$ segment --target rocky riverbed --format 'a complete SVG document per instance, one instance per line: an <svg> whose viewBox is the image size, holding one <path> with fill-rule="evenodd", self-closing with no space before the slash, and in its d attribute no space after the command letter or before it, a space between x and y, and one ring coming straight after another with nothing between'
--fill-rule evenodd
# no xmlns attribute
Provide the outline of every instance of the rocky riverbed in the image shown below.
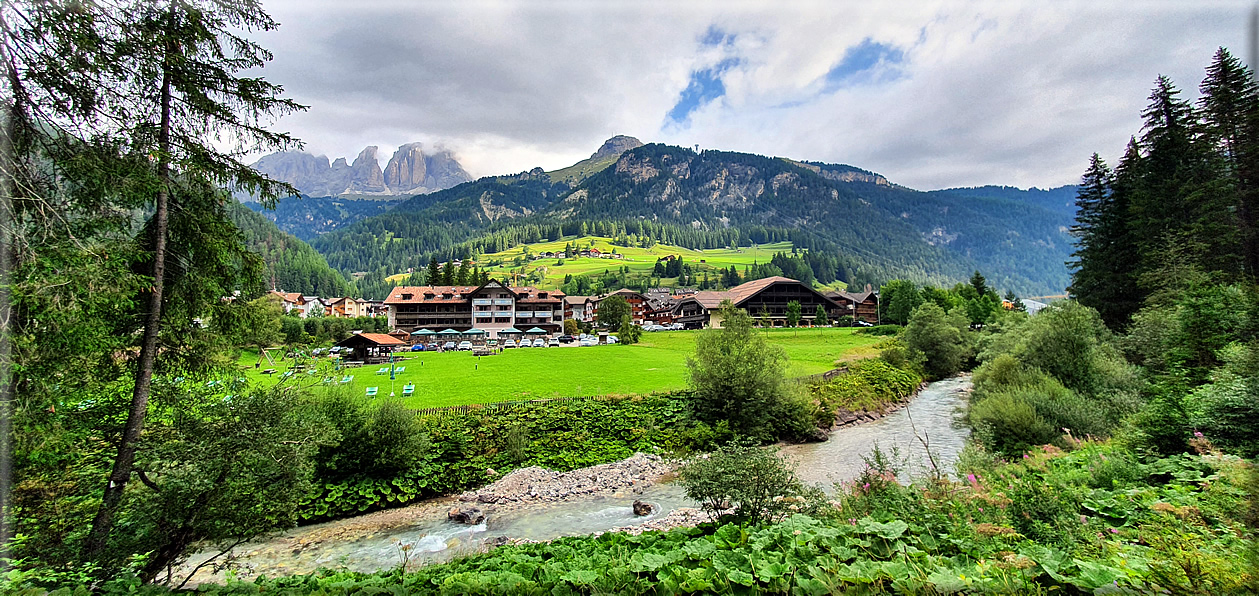
<svg viewBox="0 0 1259 596"><path fill-rule="evenodd" d="M459 501L493 505L508 505L525 501L555 502L577 496L619 491L627 489L642 489L653 484L673 471L674 466L656 455L638 453L624 460L561 473L536 466L513 471L494 483L479 490L466 492L459 496Z"/></svg>
<svg viewBox="0 0 1259 596"><path fill-rule="evenodd" d="M325 567L372 571L410 561L426 560L416 553L471 552L509 541L499 533L500 520L517 519L529 511L562 513L568 506L625 496L632 502L634 497L672 475L674 465L659 456L639 453L620 461L561 473L538 467L523 468L507 474L489 486L454 497L432 499L404 507L293 529L270 539L237 547L232 555L215 557L218 551L209 549L195 554L173 574L175 578L195 574L189 585L222 581L229 568L241 579L263 575L307 573ZM453 510L475 507L485 518L464 526L448 521ZM652 530L671 526L658 526L664 520L681 523L682 518L657 512L644 522L653 524ZM626 502L626 518L633 518L632 505Z"/></svg>

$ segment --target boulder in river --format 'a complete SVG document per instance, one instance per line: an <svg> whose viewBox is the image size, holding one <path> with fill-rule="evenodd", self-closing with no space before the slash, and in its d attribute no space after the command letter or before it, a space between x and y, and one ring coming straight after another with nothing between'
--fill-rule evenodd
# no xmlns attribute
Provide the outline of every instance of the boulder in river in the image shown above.
<svg viewBox="0 0 1259 596"><path fill-rule="evenodd" d="M454 507L448 513L448 519L457 523L469 525L476 525L485 521L485 514L479 508L473 507Z"/></svg>
<svg viewBox="0 0 1259 596"><path fill-rule="evenodd" d="M509 537L504 535L505 536L497 536L488 538L483 541L486 546L499 546L507 544L509 541Z"/></svg>
<svg viewBox="0 0 1259 596"><path fill-rule="evenodd" d="M806 442L824 442L829 439L829 435L824 429L818 428L814 428L810 434L805 438Z"/></svg>
<svg viewBox="0 0 1259 596"><path fill-rule="evenodd" d="M653 512L654 508L650 503L647 503L640 500L635 500L633 503L633 511L636 516L645 516L649 515Z"/></svg>

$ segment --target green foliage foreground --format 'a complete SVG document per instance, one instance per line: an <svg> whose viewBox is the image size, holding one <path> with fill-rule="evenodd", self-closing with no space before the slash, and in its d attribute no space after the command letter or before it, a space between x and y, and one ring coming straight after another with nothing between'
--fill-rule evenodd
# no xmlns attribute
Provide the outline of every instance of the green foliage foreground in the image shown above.
<svg viewBox="0 0 1259 596"><path fill-rule="evenodd" d="M773 526L712 525L632 536L621 534L561 539L548 543L499 547L491 552L409 572L399 570L370 574L324 571L309 575L201 586L204 594L672 594L700 592L730 594L930 593L975 592L1026 593L1160 592L1165 593L1246 593L1255 589L1253 529L1245 526L1245 484L1255 482L1255 468L1237 459L1212 453L1143 459L1114 444L1076 443L1072 452L1050 448L1004 464L981 452L971 452L960 467L965 476L959 481L927 481L903 487L885 470L871 468L823 511L810 516L797 514Z"/></svg>

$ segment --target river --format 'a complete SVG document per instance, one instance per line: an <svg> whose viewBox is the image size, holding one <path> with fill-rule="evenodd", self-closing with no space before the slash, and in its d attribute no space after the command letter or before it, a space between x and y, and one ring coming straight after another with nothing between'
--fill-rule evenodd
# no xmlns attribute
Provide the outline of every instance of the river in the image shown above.
<svg viewBox="0 0 1259 596"><path fill-rule="evenodd" d="M446 510L457 503L452 498L438 499L397 510L298 528L264 542L237 547L238 577L269 576L307 573L322 567L372 572L408 564L442 561L458 554L477 551L487 537L535 540L581 535L644 523L684 507L694 507L677 484L655 484L636 494L629 491L570 499L559 502L527 502L515 509L491 515L486 523L474 526L457 525L446 520ZM807 484L818 484L831 493L835 484L855 478L864 467L864 459L876 445L887 454L894 449L911 464L901 474L906 477L924 473L933 457L943 473L950 473L969 433L959 422L970 385L970 377L959 377L929 384L905 407L877 421L835 430L826 442L782 447L782 452L797 465L797 476ZM641 518L632 514L631 504L637 499L653 504L655 513ZM190 585L208 581L222 581L222 575L205 566ZM183 566L185 573L214 554L201 551Z"/></svg>

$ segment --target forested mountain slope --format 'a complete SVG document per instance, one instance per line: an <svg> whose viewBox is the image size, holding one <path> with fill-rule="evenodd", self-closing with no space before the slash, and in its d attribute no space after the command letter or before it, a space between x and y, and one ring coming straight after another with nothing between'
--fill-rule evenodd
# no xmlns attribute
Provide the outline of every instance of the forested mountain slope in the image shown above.
<svg viewBox="0 0 1259 596"><path fill-rule="evenodd" d="M289 197L278 201L274 209L266 209L258 202L244 202L246 206L270 220L281 230L308 242L320 235L348 226L362 219L385 213L406 199L403 198Z"/></svg>
<svg viewBox="0 0 1259 596"><path fill-rule="evenodd" d="M244 237L248 248L262 256L267 268L268 280L272 289L326 297L336 297L358 294L355 289L342 274L329 266L326 259L305 242L277 228L275 224L262 215L235 201L228 201L227 206L229 215Z"/></svg>

